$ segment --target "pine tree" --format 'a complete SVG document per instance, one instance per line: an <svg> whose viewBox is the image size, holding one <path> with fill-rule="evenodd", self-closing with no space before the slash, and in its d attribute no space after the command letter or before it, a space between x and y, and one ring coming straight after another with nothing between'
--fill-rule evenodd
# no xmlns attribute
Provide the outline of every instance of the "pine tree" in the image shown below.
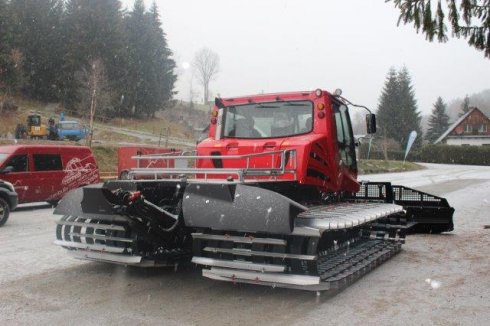
<svg viewBox="0 0 490 326"><path fill-rule="evenodd" d="M10 9L6 0L0 0L0 90L4 90L8 94L14 88L18 77L16 72L15 63L12 57L11 50L12 52L12 42L13 34L11 28L12 24L10 20Z"/></svg>
<svg viewBox="0 0 490 326"><path fill-rule="evenodd" d="M131 11L125 20L125 28L127 36L127 57L128 61L127 74L127 84L126 84L124 104L132 113L138 116L142 115L145 111L146 104L144 99L148 96L147 81L144 76L150 72L148 52L149 53L147 46L149 37L147 20L145 16L145 8L143 0L136 0Z"/></svg>
<svg viewBox="0 0 490 326"><path fill-rule="evenodd" d="M399 114L398 105L398 97L399 87L395 68L391 67L387 75L385 83L380 99L377 113L378 123L380 127L381 134L385 137L391 137L396 134L398 129L394 122L402 120Z"/></svg>
<svg viewBox="0 0 490 326"><path fill-rule="evenodd" d="M159 19L158 11L155 2L149 12L145 11L143 0L136 0L133 9L126 19L126 32L128 36L128 72L126 92L129 96L125 98L125 104L136 116L153 116L156 111L160 109L172 98L174 85L176 78L174 71L175 67L175 63L171 57L172 53L168 48L164 32L161 28L161 23Z"/></svg>
<svg viewBox="0 0 490 326"><path fill-rule="evenodd" d="M411 131L415 130L418 135L416 145L420 145L420 139L422 135L420 124L421 119L420 114L417 110L416 102L410 76L406 67L397 72L393 67L389 70L379 102L377 115L381 135L386 138L394 139L402 148L406 146L409 135Z"/></svg>
<svg viewBox="0 0 490 326"><path fill-rule="evenodd" d="M126 62L125 47L126 41L123 29L123 14L120 1L116 0L95 1L81 0L68 0L66 4L66 11L64 23L65 36L63 77L63 101L68 110L73 110L81 114L87 112L89 108L85 105L81 107L82 100L81 95L86 87L82 80L79 76L85 71L90 71L92 63L101 61L107 76L108 86L111 91L111 103L113 110L117 110L120 100L124 95L124 89L126 74ZM127 112L119 112L123 114Z"/></svg>
<svg viewBox="0 0 490 326"><path fill-rule="evenodd" d="M62 52L61 21L63 13L63 2L60 0L18 0L10 2L10 11L12 27L15 38L12 46L18 50L22 57L23 79L23 90L28 96L44 100L57 100L60 95L59 87L60 79L59 71L63 64L60 60Z"/></svg>
<svg viewBox="0 0 490 326"><path fill-rule="evenodd" d="M159 87L158 92L159 97L158 100L161 104L166 104L173 98L174 92L174 86L178 76L175 74L176 64L172 57L173 53L168 46L166 35L161 26L162 24L158 12L158 8L155 1L154 1L149 13L151 21L152 31L154 39L153 41L156 47L155 57L159 59L157 62L158 64L158 70L156 83Z"/></svg>
<svg viewBox="0 0 490 326"><path fill-rule="evenodd" d="M447 5L442 7L441 0L437 1L437 5L432 6L431 0L386 0L386 2L392 1L400 11L398 23L413 23L417 32L421 31L431 43L436 37L439 42L446 42L448 38L447 34L448 26L450 27L452 36L460 37L466 39L469 45L484 52L485 57L490 58L490 0L460 0L458 6L456 0L446 0Z"/></svg>
<svg viewBox="0 0 490 326"><path fill-rule="evenodd" d="M438 97L436 101L433 105L432 113L429 119L429 128L426 135L426 140L432 143L436 140L448 129L449 125L449 117L446 113L446 109L447 107L442 98Z"/></svg>
<svg viewBox="0 0 490 326"><path fill-rule="evenodd" d="M465 114L469 111L470 107L470 100L468 96L469 95L466 95L461 104L460 109L459 117L463 116Z"/></svg>
<svg viewBox="0 0 490 326"><path fill-rule="evenodd" d="M120 0L93 1L89 0L0 0L0 90L7 92L21 90L27 95L42 100L61 100L66 110L83 115L88 111L91 101L87 101L87 95L91 89L88 76L92 76L94 63L102 73L98 74L97 111L105 114L122 116L133 114L139 116L154 116L155 112L165 107L174 95L174 85L176 81L175 66L160 19L155 1L150 10L146 12L143 0L136 0L132 12L127 13L122 10Z"/></svg>
<svg viewBox="0 0 490 326"><path fill-rule="evenodd" d="M6 43L8 39L7 30L9 27L9 9L8 4L6 0L0 0L0 50L4 49L7 45Z"/></svg>
<svg viewBox="0 0 490 326"><path fill-rule="evenodd" d="M417 137L414 146L421 146L423 136L421 126L421 117L420 112L418 112L417 104L415 98L415 94L410 76L407 68L403 67L398 73L397 77L399 86L399 107L402 113L401 114L402 118L397 135L393 138L399 142L403 148L406 146L410 132L415 130L417 133Z"/></svg>

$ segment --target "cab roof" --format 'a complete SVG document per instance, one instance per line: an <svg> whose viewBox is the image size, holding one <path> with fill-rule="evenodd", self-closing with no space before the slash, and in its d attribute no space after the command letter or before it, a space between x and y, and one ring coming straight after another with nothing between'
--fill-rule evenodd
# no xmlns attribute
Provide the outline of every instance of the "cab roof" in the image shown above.
<svg viewBox="0 0 490 326"><path fill-rule="evenodd" d="M227 105L232 105L233 102L242 102L246 101L250 102L259 101L271 101L290 100L294 99L295 100L308 99L315 95L316 98L316 92L321 91L323 95L331 95L331 93L325 90L316 89L318 90L306 91L287 92L275 93L259 94L243 96L235 97L222 98L221 100L227 103Z"/></svg>

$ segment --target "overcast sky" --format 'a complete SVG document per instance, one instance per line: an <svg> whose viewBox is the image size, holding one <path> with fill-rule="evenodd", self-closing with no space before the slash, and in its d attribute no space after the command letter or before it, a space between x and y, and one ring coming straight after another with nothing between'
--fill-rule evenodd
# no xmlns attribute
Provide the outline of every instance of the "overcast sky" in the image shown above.
<svg viewBox="0 0 490 326"><path fill-rule="evenodd" d="M391 65L398 69L406 64L412 78L419 110L428 115L438 95L447 101L490 88L490 60L483 57L483 53L469 47L464 40L453 39L443 44L427 42L422 34L417 34L412 26L397 26L398 12L393 5L382 0L207 0L156 0L170 47L179 66L179 80L176 86L177 98L188 100L191 71L182 68L185 63L191 63L195 53L203 47L208 47L219 54L221 70L217 78L209 85L213 94L228 97L261 93L322 89L332 90L341 87L344 96L356 103L376 108L386 75ZM195 79L193 85L198 90L201 98L203 93ZM124 0L130 10L134 1ZM147 7L153 1L146 0Z"/></svg>

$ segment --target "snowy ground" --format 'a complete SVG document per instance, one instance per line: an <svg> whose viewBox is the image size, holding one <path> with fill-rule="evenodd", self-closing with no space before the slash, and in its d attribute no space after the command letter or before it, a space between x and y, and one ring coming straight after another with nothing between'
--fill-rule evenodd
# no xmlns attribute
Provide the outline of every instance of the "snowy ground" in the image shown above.
<svg viewBox="0 0 490 326"><path fill-rule="evenodd" d="M179 325L184 324L216 325L221 324L299 324L334 324L391 325L395 324L454 325L460 324L487 325L490 318L490 230L482 227L490 223L490 167L429 165L427 170L405 173L363 176L359 179L375 181L389 181L444 196L455 209L455 232L443 235L410 235L401 253L339 293L317 297L314 293L256 286L222 283L202 278L199 271L188 267L176 273L171 269L137 269L73 260L62 249L52 245L54 238L54 221L51 208L46 206L16 211L4 227L0 228L0 325L45 324L78 324L85 325L116 324L120 325L147 324Z"/></svg>

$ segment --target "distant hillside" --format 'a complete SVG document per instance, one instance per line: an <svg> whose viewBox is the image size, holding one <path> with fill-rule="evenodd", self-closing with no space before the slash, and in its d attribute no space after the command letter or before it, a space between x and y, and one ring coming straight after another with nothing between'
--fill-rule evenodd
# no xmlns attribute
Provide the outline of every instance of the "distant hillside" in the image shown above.
<svg viewBox="0 0 490 326"><path fill-rule="evenodd" d="M151 141L143 136L131 135L126 132L119 132L113 128L130 129L140 132L145 132L154 136L175 138L182 140L188 140L192 142L198 139L202 135L195 130L200 130L207 126L209 119L209 114L198 110L191 110L180 104L176 104L175 106L164 111L159 111L156 118L148 119L114 118L110 120L102 119L97 119L94 131L94 140L108 142L128 142L137 143ZM42 124L47 125L49 117L59 120L59 114L62 110L58 103L45 103L18 96L12 99L18 109L12 112L0 112L0 138L13 138L15 133L16 124L25 124L27 116L33 112L40 113ZM73 117L65 114L65 119L73 118L88 126L89 122L86 117Z"/></svg>

